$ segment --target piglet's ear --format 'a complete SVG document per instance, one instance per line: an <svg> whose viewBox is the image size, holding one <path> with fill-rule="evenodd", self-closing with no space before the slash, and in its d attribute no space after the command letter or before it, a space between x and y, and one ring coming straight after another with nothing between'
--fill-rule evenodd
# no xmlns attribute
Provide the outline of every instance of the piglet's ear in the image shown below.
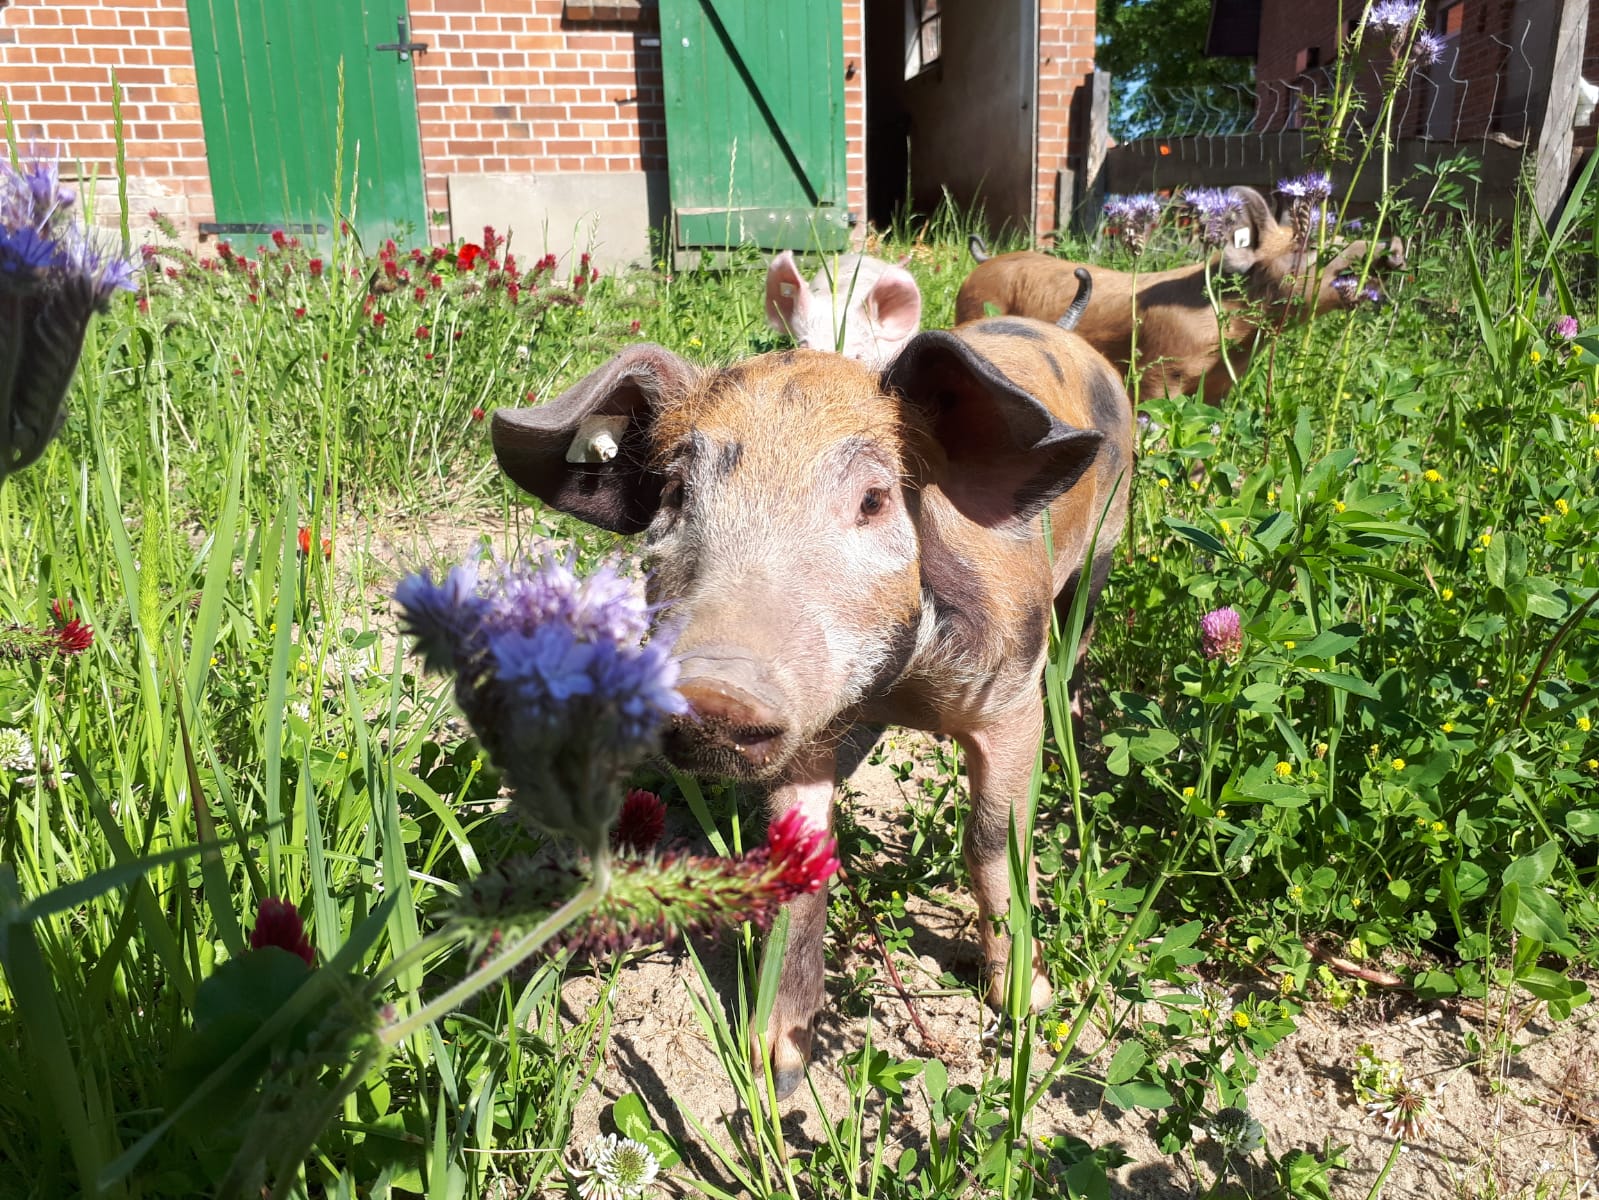
<svg viewBox="0 0 1599 1200"><path fill-rule="evenodd" d="M915 280L909 273L897 266L887 266L872 287L867 299L868 311L880 342L900 343L915 333L919 327L922 309L922 300Z"/></svg>
<svg viewBox="0 0 1599 1200"><path fill-rule="evenodd" d="M493 447L499 466L514 483L555 508L594 525L626 535L646 528L658 506L662 480L648 468L654 417L664 402L686 393L697 377L697 368L658 345L633 345L553 400L539 407L497 409L490 425Z"/></svg>
<svg viewBox="0 0 1599 1200"><path fill-rule="evenodd" d="M785 250L772 261L767 272L765 290L765 312L770 328L797 338L802 334L808 321L810 297L806 283L795 262L792 252Z"/></svg>
<svg viewBox="0 0 1599 1200"><path fill-rule="evenodd" d="M936 485L965 517L990 528L1029 522L1049 504L1073 486L1094 460L1103 434L1067 424L956 334L929 330L914 337L883 374L883 389L898 392L923 418L946 461L927 482Z"/></svg>
<svg viewBox="0 0 1599 1200"><path fill-rule="evenodd" d="M1223 249L1223 270L1232 273L1242 273L1255 263L1262 245L1279 227L1264 197L1257 190L1243 186L1236 186L1229 189L1230 195L1242 203L1244 214L1243 219L1230 235L1230 244Z"/></svg>

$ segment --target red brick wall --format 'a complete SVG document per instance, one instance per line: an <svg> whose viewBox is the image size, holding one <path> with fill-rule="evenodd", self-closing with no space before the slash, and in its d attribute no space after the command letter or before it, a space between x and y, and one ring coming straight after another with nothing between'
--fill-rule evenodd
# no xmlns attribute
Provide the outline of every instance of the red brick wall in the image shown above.
<svg viewBox="0 0 1599 1200"><path fill-rule="evenodd" d="M1038 173L1035 195L1035 231L1041 233L1054 229L1061 211L1071 203L1071 197L1057 195L1059 174L1067 165L1068 153L1080 154L1086 149L1072 144L1071 114L1077 87L1090 86L1094 64L1095 6L1092 0L1039 0L1039 56L1037 100L1037 153ZM1086 135L1086 127L1077 136Z"/></svg>
<svg viewBox="0 0 1599 1200"><path fill-rule="evenodd" d="M18 0L0 9L0 90L10 106L21 146L82 161L85 180L93 172L104 178L97 205L101 221L116 222L111 78L113 69L124 90L123 117L133 224L146 228L148 209L158 207L183 225L212 219L212 202L185 0Z"/></svg>
<svg viewBox="0 0 1599 1200"><path fill-rule="evenodd" d="M447 178L450 174L601 173L666 169L664 102L657 22L565 21L562 0L410 0L413 36L431 48L414 59L418 109L429 212L448 209Z"/></svg>

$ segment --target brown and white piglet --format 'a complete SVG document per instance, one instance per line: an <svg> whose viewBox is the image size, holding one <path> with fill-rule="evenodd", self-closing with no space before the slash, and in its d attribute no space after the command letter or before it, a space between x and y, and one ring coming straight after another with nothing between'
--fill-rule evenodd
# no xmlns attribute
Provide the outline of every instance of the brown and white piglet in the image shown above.
<svg viewBox="0 0 1599 1200"><path fill-rule="evenodd" d="M876 369L887 366L919 329L922 301L916 282L903 268L869 256L850 254L825 262L807 286L790 251L783 251L769 265L765 286L765 310L769 327L792 336L800 347L841 353Z"/></svg>
<svg viewBox="0 0 1599 1200"><path fill-rule="evenodd" d="M1004 318L917 336L882 374L835 354L804 350L772 353L723 369L702 369L655 345L632 347L543 407L498 410L491 429L498 462L513 481L562 511L615 532L645 535L651 601L666 604L680 631L681 687L693 710L668 732L667 753L686 770L766 784L773 816L797 805L817 827L830 824L839 741L854 722L897 724L951 735L965 752L972 799L963 855L972 876L991 1000L1001 996L1008 947L1001 920L1008 906L1007 831L1025 803L1044 718L1040 684L1052 604L1068 605L1080 585L1097 597L1123 529L1133 454L1132 412L1120 378L1081 338L1047 323ZM795 900L768 1046L780 1095L791 1093L802 1077L823 992L826 896ZM1048 1002L1048 979L1035 961L1034 1004ZM1045 546L1041 516L1048 510L1053 545Z"/></svg>
<svg viewBox="0 0 1599 1200"><path fill-rule="evenodd" d="M1053 321L1061 317L1073 300L1074 272L1085 267L1093 278L1093 296L1076 331L1125 373L1133 353L1134 288L1136 284L1137 349L1141 397L1202 394L1210 403L1218 403L1247 365L1258 329L1353 303L1355 290L1336 282L1365 262L1370 244L1363 240L1345 245L1325 267L1316 269L1314 246L1303 246L1288 225L1279 225L1259 192L1238 186L1230 190L1243 202L1245 239L1213 255L1208 267L1227 314L1228 369L1223 360L1217 318L1206 290L1206 264L1135 275L1034 252L1020 252L981 259L956 296L956 322L979 319L991 305L1000 312ZM1377 252L1373 265L1379 273L1404 267L1404 243L1396 237ZM974 239L974 256L982 244Z"/></svg>

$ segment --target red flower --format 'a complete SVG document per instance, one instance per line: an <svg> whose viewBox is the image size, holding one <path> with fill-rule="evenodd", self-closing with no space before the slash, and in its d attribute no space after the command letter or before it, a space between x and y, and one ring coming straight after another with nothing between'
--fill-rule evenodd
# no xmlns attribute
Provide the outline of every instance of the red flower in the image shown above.
<svg viewBox="0 0 1599 1200"><path fill-rule="evenodd" d="M453 340L458 341L462 339L463 335L463 331L459 329L453 330L452 336Z"/></svg>
<svg viewBox="0 0 1599 1200"><path fill-rule="evenodd" d="M415 336L420 340L425 340L430 336L430 332L428 326L419 326L416 330Z"/></svg>
<svg viewBox="0 0 1599 1200"><path fill-rule="evenodd" d="M486 414L485 410L481 407L474 407L471 411L471 417L474 422L480 422L485 418Z"/></svg>
<svg viewBox="0 0 1599 1200"><path fill-rule="evenodd" d="M332 555L333 545L331 537L323 537L321 544L322 554L325 559L331 559Z"/></svg>
<svg viewBox="0 0 1599 1200"><path fill-rule="evenodd" d="M513 305L518 302L521 289L519 284L515 282L510 282L506 289L508 298Z"/></svg>
<svg viewBox="0 0 1599 1200"><path fill-rule="evenodd" d="M630 322L629 332L635 335L641 332L641 323L639 319L635 319Z"/></svg>
<svg viewBox="0 0 1599 1200"><path fill-rule="evenodd" d="M304 319L307 314L307 310L303 307L298 307L294 310L294 314L297 319Z"/></svg>
<svg viewBox="0 0 1599 1200"><path fill-rule="evenodd" d="M495 230L492 225L485 225L483 231L484 240L483 245L487 252L491 253L502 243L502 239L498 238Z"/></svg>
<svg viewBox="0 0 1599 1200"><path fill-rule="evenodd" d="M471 271L474 267L477 260L482 255L482 248L475 244L467 243L461 246L457 255L456 264L458 271Z"/></svg>
<svg viewBox="0 0 1599 1200"><path fill-rule="evenodd" d="M767 849L777 888L784 903L797 896L819 892L840 867L835 839L825 829L812 826L798 807L787 810L769 825Z"/></svg>
<svg viewBox="0 0 1599 1200"><path fill-rule="evenodd" d="M261 902L250 940L251 949L258 950L271 945L301 957L310 968L315 966L315 953L305 933L302 919L294 906L274 897L268 897Z"/></svg>
<svg viewBox="0 0 1599 1200"><path fill-rule="evenodd" d="M51 610L58 626L55 636L56 646L62 653L72 655L83 653L92 645L94 631L80 619L73 616L73 604L70 599L65 601L58 599L52 602Z"/></svg>
<svg viewBox="0 0 1599 1200"><path fill-rule="evenodd" d="M629 791L610 835L611 847L619 852L645 855L655 849L665 832L666 809L658 794L642 789L634 789Z"/></svg>
<svg viewBox="0 0 1599 1200"><path fill-rule="evenodd" d="M600 272L598 268L594 268L591 272L589 278L589 283L596 283L600 278Z"/></svg>
<svg viewBox="0 0 1599 1200"><path fill-rule="evenodd" d="M375 326L381 329L386 323L386 315L382 312L377 312L373 314L372 320Z"/></svg>
<svg viewBox="0 0 1599 1200"><path fill-rule="evenodd" d="M148 313L149 309L149 301L147 296L140 296L136 302L137 310L141 313Z"/></svg>
<svg viewBox="0 0 1599 1200"><path fill-rule="evenodd" d="M414 265L420 266L426 261L426 257L422 251L418 248L413 248L409 255Z"/></svg>
<svg viewBox="0 0 1599 1200"><path fill-rule="evenodd" d="M271 234L271 239L274 245L279 249L283 249L286 245L287 240L285 233L281 230L274 230Z"/></svg>
<svg viewBox="0 0 1599 1200"><path fill-rule="evenodd" d="M308 270L312 277L321 277L324 267L324 261L320 258L311 258L308 263Z"/></svg>
<svg viewBox="0 0 1599 1200"><path fill-rule="evenodd" d="M350 227L347 221L340 220L340 228L341 236L349 236L350 232Z"/></svg>
<svg viewBox="0 0 1599 1200"><path fill-rule="evenodd" d="M526 393L526 399L530 402L537 402L536 392L530 388Z"/></svg>
<svg viewBox="0 0 1599 1200"><path fill-rule="evenodd" d="M393 260L397 254L398 247L394 240L391 238L386 240L380 252L380 259Z"/></svg>
<svg viewBox="0 0 1599 1200"><path fill-rule="evenodd" d="M430 361L434 358L434 354L431 352L429 352L424 355L425 360Z"/></svg>
<svg viewBox="0 0 1599 1200"><path fill-rule="evenodd" d="M428 283L430 287L436 290L442 288L443 280L441 275L435 273L428 276Z"/></svg>
<svg viewBox="0 0 1599 1200"><path fill-rule="evenodd" d="M226 241L220 241L217 246L217 254L220 259L225 262L230 261L232 257L232 249L230 243Z"/></svg>
<svg viewBox="0 0 1599 1200"><path fill-rule="evenodd" d="M169 266L165 268L165 273L168 279L177 279L179 275L178 269Z"/></svg>
<svg viewBox="0 0 1599 1200"><path fill-rule="evenodd" d="M425 302L426 294L426 289L418 285L414 291L414 299L416 303L421 304Z"/></svg>
<svg viewBox="0 0 1599 1200"><path fill-rule="evenodd" d="M383 271L386 277L393 278L397 277L399 270L397 263L391 259L387 259L382 261Z"/></svg>
<svg viewBox="0 0 1599 1200"><path fill-rule="evenodd" d="M250 293L247 297L248 302L253 305L259 303L259 296L255 293Z"/></svg>
<svg viewBox="0 0 1599 1200"><path fill-rule="evenodd" d="M308 554L311 547L311 532L309 528L303 526L298 528L298 546L300 554Z"/></svg>

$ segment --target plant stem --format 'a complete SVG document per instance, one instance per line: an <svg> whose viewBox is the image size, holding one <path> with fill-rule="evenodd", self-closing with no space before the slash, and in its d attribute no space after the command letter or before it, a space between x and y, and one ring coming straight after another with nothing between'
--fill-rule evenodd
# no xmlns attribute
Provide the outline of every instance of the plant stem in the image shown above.
<svg viewBox="0 0 1599 1200"><path fill-rule="evenodd" d="M1376 1200L1382 1189L1404 1146L1403 1137L1395 1141L1383 1166L1367 1195L1366 1200Z"/></svg>

